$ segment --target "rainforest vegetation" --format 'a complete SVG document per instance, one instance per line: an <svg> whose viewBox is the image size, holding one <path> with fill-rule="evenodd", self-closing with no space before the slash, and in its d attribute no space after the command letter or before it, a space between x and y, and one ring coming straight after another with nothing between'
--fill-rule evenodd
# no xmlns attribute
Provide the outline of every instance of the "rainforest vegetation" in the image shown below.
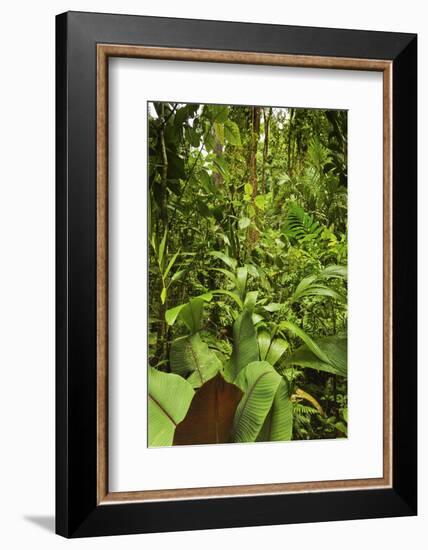
<svg viewBox="0 0 428 550"><path fill-rule="evenodd" d="M148 103L149 159L149 355L148 378L148 446L338 438L347 436L347 112L333 110L167 103Z"/></svg>

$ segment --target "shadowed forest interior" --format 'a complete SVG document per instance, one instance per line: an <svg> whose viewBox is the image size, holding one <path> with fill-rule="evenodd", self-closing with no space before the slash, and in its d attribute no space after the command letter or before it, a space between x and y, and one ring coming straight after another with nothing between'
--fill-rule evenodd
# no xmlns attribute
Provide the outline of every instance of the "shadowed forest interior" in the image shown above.
<svg viewBox="0 0 428 550"><path fill-rule="evenodd" d="M148 107L149 157L148 165L149 185L149 300L148 447L179 445L347 438L347 112L337 110L149 102Z"/></svg>

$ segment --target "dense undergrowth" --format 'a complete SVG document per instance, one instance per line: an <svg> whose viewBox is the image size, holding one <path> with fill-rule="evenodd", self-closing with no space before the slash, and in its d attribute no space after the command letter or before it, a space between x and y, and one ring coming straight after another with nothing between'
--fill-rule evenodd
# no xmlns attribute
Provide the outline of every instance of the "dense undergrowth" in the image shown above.
<svg viewBox="0 0 428 550"><path fill-rule="evenodd" d="M149 104L149 426L149 446L347 437L347 112L303 109L164 103Z"/></svg>

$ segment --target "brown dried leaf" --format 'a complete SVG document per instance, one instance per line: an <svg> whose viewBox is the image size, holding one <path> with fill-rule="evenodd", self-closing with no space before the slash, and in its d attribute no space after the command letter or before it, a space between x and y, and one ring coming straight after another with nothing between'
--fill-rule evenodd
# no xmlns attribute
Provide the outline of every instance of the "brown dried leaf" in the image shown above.
<svg viewBox="0 0 428 550"><path fill-rule="evenodd" d="M232 425L236 409L243 395L242 390L235 385L225 381L219 372L215 377L203 384L193 398L185 419L176 426L173 445L182 445L224 443L229 442Z"/></svg>

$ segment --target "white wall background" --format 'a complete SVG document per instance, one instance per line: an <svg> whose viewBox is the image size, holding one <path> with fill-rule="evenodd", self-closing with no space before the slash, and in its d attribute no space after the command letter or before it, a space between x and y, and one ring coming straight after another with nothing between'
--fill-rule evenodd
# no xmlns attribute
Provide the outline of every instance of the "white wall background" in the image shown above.
<svg viewBox="0 0 428 550"><path fill-rule="evenodd" d="M21 2L17 0L3 4L0 20L1 59L0 70L0 401L0 546L8 550L42 548L47 550L71 545L75 548L138 548L145 545L158 549L171 548L179 549L230 547L234 545L257 548L278 544L282 547L301 546L333 550L345 547L350 550L381 545L389 550L397 550L415 543L425 541L428 528L427 477L422 467L420 473L420 517L412 518L282 526L66 541L53 534L54 490L54 15L63 11L77 10L304 25L398 31L419 33L419 69L420 99L425 91L428 22L423 3L418 0L397 1L389 0L344 2L340 0L303 0L299 2L217 0L213 2L164 0L156 3L126 0L56 1ZM420 407L420 465L427 461L425 440L421 437L426 428L427 408L422 399L427 390L427 378L423 371L423 309L428 306L420 288L420 374L419 385ZM420 184L420 254L426 244L422 216L428 206L422 183L426 172L423 157L427 118L425 106L420 102L419 180ZM420 256L420 281L427 275Z"/></svg>

